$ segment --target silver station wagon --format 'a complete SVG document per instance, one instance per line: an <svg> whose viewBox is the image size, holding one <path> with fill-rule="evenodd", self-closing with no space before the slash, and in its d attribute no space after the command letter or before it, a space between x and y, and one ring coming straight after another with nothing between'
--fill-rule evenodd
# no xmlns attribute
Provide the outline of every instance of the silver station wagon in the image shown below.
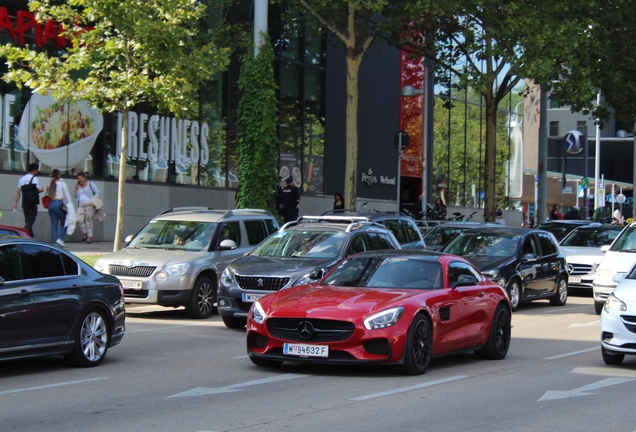
<svg viewBox="0 0 636 432"><path fill-rule="evenodd" d="M150 304L172 307L185 306L187 315L194 318L206 318L211 315L216 299L216 291L219 278L228 263L250 251L265 238L279 229L275 216L266 211L249 209L237 210L214 210L202 208L174 208L166 211L153 219L134 236L128 236L126 247L120 251L102 256L94 265L95 270L118 277L124 288L125 302L131 304Z"/></svg>

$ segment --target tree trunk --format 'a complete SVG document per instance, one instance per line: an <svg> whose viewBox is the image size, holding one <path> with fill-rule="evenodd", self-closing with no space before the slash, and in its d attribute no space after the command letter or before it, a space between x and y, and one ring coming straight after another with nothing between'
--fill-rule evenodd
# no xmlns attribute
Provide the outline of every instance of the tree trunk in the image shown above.
<svg viewBox="0 0 636 432"><path fill-rule="evenodd" d="M124 224L124 202L126 175L127 147L128 116L129 110L127 109L121 112L122 117L121 140L121 147L119 173L118 183L116 229L113 248L113 252L117 252L121 247Z"/></svg>
<svg viewBox="0 0 636 432"><path fill-rule="evenodd" d="M486 136L484 185L485 197L484 210L485 218L485 222L495 222L495 218L496 182L496 151L497 131L496 127L497 119L497 105L494 97L486 97Z"/></svg>
<svg viewBox="0 0 636 432"><path fill-rule="evenodd" d="M358 99L358 80L361 57L349 53L347 56L347 94L346 117L346 139L345 162L345 187L344 191L345 205L351 209L356 209L357 185L358 140L357 129Z"/></svg>

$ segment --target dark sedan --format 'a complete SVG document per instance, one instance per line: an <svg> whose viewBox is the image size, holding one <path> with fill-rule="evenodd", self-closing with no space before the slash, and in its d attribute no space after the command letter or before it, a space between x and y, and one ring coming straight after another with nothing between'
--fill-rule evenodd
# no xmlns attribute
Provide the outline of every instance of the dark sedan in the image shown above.
<svg viewBox="0 0 636 432"><path fill-rule="evenodd" d="M548 231L552 233L559 242L572 231L577 228L581 226L587 225L591 223L590 221L582 220L554 220L552 221L548 221L538 224L536 228L537 229Z"/></svg>
<svg viewBox="0 0 636 432"><path fill-rule="evenodd" d="M63 355L72 364L82 367L98 366L103 360L109 347L117 345L123 338L125 327L125 312L122 286L116 277L100 273L70 253L53 245L33 240L15 239L0 239L0 360L10 360L36 356Z"/></svg>
<svg viewBox="0 0 636 432"><path fill-rule="evenodd" d="M513 310L517 310L521 302L542 299L549 299L552 305L563 306L567 300L567 291L568 275L565 257L560 249L554 236L546 231L533 229L501 227L483 227L478 229L466 230L453 240L443 251L464 257L484 273L487 277L503 286L508 292Z"/></svg>

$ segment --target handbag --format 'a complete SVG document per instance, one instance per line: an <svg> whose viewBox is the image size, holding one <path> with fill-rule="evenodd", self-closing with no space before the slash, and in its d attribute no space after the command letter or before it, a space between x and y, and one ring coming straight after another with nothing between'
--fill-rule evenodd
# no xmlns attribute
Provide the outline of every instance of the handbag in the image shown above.
<svg viewBox="0 0 636 432"><path fill-rule="evenodd" d="M26 185L21 186L22 200L22 207L33 207L37 206L40 202L39 193L37 186L33 183L34 175L31 179Z"/></svg>
<svg viewBox="0 0 636 432"><path fill-rule="evenodd" d="M47 194L46 196L42 197L41 201L44 208L47 209L49 208L49 206L51 199Z"/></svg>

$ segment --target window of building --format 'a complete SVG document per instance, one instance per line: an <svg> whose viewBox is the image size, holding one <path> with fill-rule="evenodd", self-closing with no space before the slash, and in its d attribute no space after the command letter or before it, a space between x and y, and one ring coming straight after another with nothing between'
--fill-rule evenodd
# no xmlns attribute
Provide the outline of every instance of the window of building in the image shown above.
<svg viewBox="0 0 636 432"><path fill-rule="evenodd" d="M550 121L549 128L549 135L552 136L558 136L559 134L559 122L557 121Z"/></svg>
<svg viewBox="0 0 636 432"><path fill-rule="evenodd" d="M576 130L583 134L585 134L585 131L587 122L585 121L577 121L577 125Z"/></svg>

